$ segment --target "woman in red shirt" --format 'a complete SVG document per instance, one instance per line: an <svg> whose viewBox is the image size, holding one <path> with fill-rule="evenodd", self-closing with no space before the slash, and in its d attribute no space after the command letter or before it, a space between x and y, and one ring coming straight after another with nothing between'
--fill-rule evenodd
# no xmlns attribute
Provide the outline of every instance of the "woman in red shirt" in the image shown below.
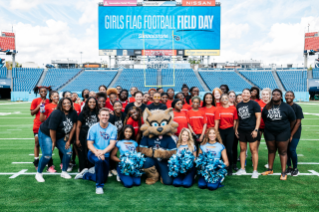
<svg viewBox="0 0 319 212"><path fill-rule="evenodd" d="M181 110L183 112L185 112L185 114L190 110L193 108L188 104L187 103L185 99L184 94L180 92L179 94L178 92L175 96L175 99L180 99L182 102L183 106Z"/></svg>
<svg viewBox="0 0 319 212"><path fill-rule="evenodd" d="M229 101L228 96L227 94L223 94L222 96L221 94L221 106L216 109L215 116L215 126L216 130L219 129L220 134L224 145L225 145L227 153L227 157L229 158L229 165L228 174L232 176L233 158L233 145L235 133L234 129L236 125L238 117L236 108L232 107L229 106Z"/></svg>
<svg viewBox="0 0 319 212"><path fill-rule="evenodd" d="M81 103L81 108L89 96L89 92L91 92L87 89L83 89L85 90L82 90L82 97L83 99Z"/></svg>
<svg viewBox="0 0 319 212"><path fill-rule="evenodd" d="M213 104L216 108L217 107L221 106L220 99L221 99L221 95L223 94L222 90L219 88L215 88L212 93L214 98Z"/></svg>
<svg viewBox="0 0 319 212"><path fill-rule="evenodd" d="M135 93L138 91L137 87L131 87L130 90L131 97L129 99L129 103L135 102L135 98L133 97L135 97Z"/></svg>
<svg viewBox="0 0 319 212"><path fill-rule="evenodd" d="M140 130L140 128L144 123L142 116L142 114L141 109L135 106L129 108L128 112L124 121L124 127L125 125L129 125L133 126L135 133L135 139L139 144L142 134Z"/></svg>
<svg viewBox="0 0 319 212"><path fill-rule="evenodd" d="M200 97L196 96L195 95L192 99L192 109L187 112L187 116L188 126L189 129L192 133L197 146L197 149L199 149L199 146L202 141L206 131L207 121L205 113L201 110L199 109L201 100Z"/></svg>
<svg viewBox="0 0 319 212"><path fill-rule="evenodd" d="M217 107L213 106L213 95L210 93L206 93L203 98L203 105L201 109L205 114L207 119L207 129L208 129L215 126L215 114L216 108Z"/></svg>
<svg viewBox="0 0 319 212"><path fill-rule="evenodd" d="M174 99L175 92L173 88L169 88L167 91L168 98L167 103L167 108L170 108L171 107L171 103L175 100Z"/></svg>
<svg viewBox="0 0 319 212"><path fill-rule="evenodd" d="M229 106L237 108L235 107L237 106L236 99L236 93L233 91L229 91L228 94L229 102Z"/></svg>
<svg viewBox="0 0 319 212"><path fill-rule="evenodd" d="M121 102L122 106L122 112L124 112L125 108L129 102L128 99L128 90L124 89L120 91L119 96L119 101Z"/></svg>
<svg viewBox="0 0 319 212"><path fill-rule="evenodd" d="M118 92L116 88L110 88L107 90L107 94L109 98L109 100L106 100L105 104L106 108L110 109L111 111L112 116L113 114L113 109L114 111L113 106L114 103L117 99L117 92Z"/></svg>
<svg viewBox="0 0 319 212"><path fill-rule="evenodd" d="M188 128L188 125L186 113L182 111L183 104L182 100L178 99L176 99L172 102L171 107L173 108L174 118L173 120L178 123L177 133L176 131L175 135L178 136L183 128Z"/></svg>
<svg viewBox="0 0 319 212"><path fill-rule="evenodd" d="M40 87L36 86L34 89L34 93L37 95L38 92L40 95L40 97L35 99L32 101L30 109L31 113L32 116L36 115L34 121L33 127L33 131L35 139L34 154L34 160L33 164L34 164L36 170L37 170L39 162L39 145L38 132L41 124L40 117L40 106L43 111L45 106L46 105L50 103L49 99L46 98L48 90L49 91L51 91L51 87L47 87L41 86Z"/></svg>
<svg viewBox="0 0 319 212"><path fill-rule="evenodd" d="M255 86L253 86L253 88L252 86L250 90L251 96L251 100L258 102L260 101L260 95L259 88Z"/></svg>

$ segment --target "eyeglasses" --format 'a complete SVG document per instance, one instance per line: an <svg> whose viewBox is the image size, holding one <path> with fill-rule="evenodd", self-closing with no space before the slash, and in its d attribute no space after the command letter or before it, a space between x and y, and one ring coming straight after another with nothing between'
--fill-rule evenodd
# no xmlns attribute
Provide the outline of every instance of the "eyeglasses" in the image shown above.
<svg viewBox="0 0 319 212"><path fill-rule="evenodd" d="M161 99L161 97L153 97L153 99Z"/></svg>

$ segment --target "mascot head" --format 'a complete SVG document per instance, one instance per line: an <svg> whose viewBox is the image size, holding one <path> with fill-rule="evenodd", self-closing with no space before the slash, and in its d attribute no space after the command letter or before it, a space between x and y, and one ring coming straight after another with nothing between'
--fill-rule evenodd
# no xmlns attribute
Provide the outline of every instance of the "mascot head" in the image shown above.
<svg viewBox="0 0 319 212"><path fill-rule="evenodd" d="M179 124L173 121L174 115L172 108L165 110L155 110L149 111L148 108L145 108L143 116L144 122L144 123L141 128L141 131L143 131L143 136L148 136L151 138L154 136L173 135L176 133L178 125Z"/></svg>

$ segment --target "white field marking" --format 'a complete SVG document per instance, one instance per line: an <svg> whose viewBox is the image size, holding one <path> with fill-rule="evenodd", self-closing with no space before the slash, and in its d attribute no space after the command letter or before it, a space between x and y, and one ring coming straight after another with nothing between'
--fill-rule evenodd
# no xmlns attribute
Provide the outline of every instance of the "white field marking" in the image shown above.
<svg viewBox="0 0 319 212"><path fill-rule="evenodd" d="M303 157L305 155L301 154L297 154L298 157Z"/></svg>
<svg viewBox="0 0 319 212"><path fill-rule="evenodd" d="M29 127L34 125L32 124L24 124L20 125L16 124L18 125L0 125L0 127Z"/></svg>
<svg viewBox="0 0 319 212"><path fill-rule="evenodd" d="M319 176L319 173L313 170L307 170L310 172L314 174L315 175Z"/></svg>
<svg viewBox="0 0 319 212"><path fill-rule="evenodd" d="M0 119L11 119L9 120L14 119L34 119L34 117L0 117ZM319 121L319 118L318 119Z"/></svg>
<svg viewBox="0 0 319 212"><path fill-rule="evenodd" d="M29 154L29 156L34 156L34 154ZM41 155L43 154L38 154ZM52 155L54 155L53 153Z"/></svg>
<svg viewBox="0 0 319 212"><path fill-rule="evenodd" d="M14 103L1 103L0 105L13 105L24 104L29 103L30 105L30 102L18 102Z"/></svg>
<svg viewBox="0 0 319 212"><path fill-rule="evenodd" d="M319 116L319 114L317 113L309 113L305 112L302 114L309 115Z"/></svg>
<svg viewBox="0 0 319 212"><path fill-rule="evenodd" d="M32 164L34 162L12 162L12 164Z"/></svg>
<svg viewBox="0 0 319 212"><path fill-rule="evenodd" d="M314 141L319 140L319 139L299 139L302 141ZM265 140L263 137L262 140ZM261 142L261 144L262 144L262 143Z"/></svg>
<svg viewBox="0 0 319 212"><path fill-rule="evenodd" d="M34 140L34 138L0 138L0 140Z"/></svg>
<svg viewBox="0 0 319 212"><path fill-rule="evenodd" d="M20 171L19 172L14 174L10 177L8 177L12 179L15 178L20 175L25 173L28 169L24 169Z"/></svg>
<svg viewBox="0 0 319 212"><path fill-rule="evenodd" d="M313 162L298 162L298 165L319 165L319 163Z"/></svg>
<svg viewBox="0 0 319 212"><path fill-rule="evenodd" d="M319 106L319 104L313 103L308 103L296 102L297 104L310 105L314 105Z"/></svg>
<svg viewBox="0 0 319 212"><path fill-rule="evenodd" d="M21 114L21 112L19 111L18 111L11 113L12 112L4 113L0 113L0 116L4 116L17 114Z"/></svg>

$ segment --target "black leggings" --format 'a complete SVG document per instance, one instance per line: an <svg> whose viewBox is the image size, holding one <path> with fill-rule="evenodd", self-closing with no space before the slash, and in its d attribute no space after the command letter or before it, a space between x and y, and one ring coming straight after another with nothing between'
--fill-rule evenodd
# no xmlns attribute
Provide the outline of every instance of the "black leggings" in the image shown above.
<svg viewBox="0 0 319 212"><path fill-rule="evenodd" d="M234 137L233 150L233 165L236 165L237 164L238 152L238 139L234 133Z"/></svg>
<svg viewBox="0 0 319 212"><path fill-rule="evenodd" d="M227 152L227 156L229 161L229 172L232 172L233 158L233 151L234 135L235 135L234 132L233 127L225 129L219 129L220 135L223 143L225 147Z"/></svg>

